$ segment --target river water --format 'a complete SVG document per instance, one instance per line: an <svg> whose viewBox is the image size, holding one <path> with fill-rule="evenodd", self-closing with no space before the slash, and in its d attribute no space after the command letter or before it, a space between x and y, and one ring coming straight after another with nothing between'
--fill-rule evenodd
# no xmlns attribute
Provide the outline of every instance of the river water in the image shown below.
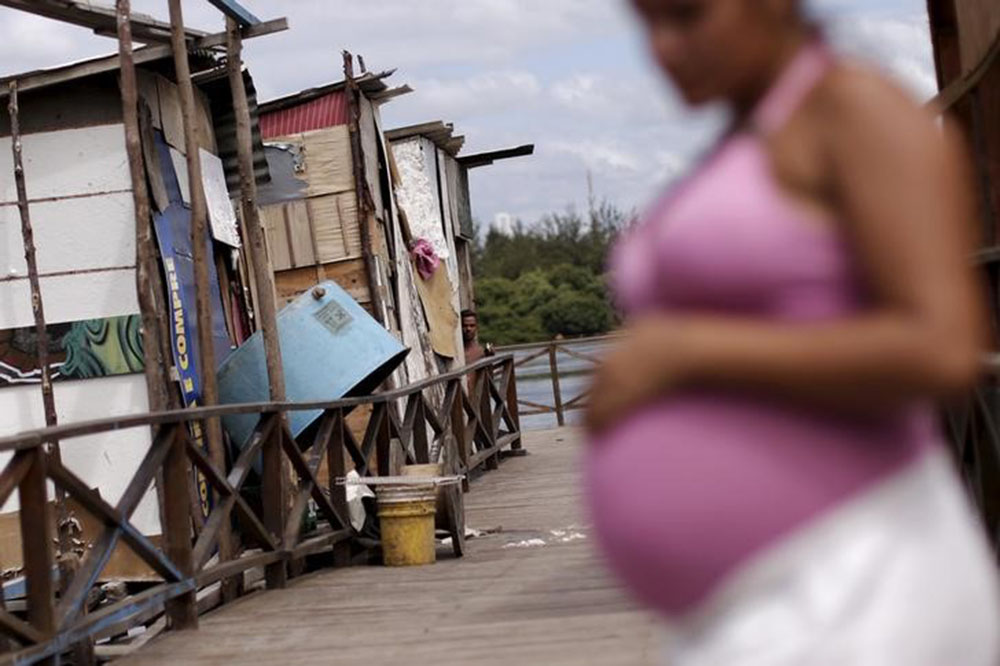
<svg viewBox="0 0 1000 666"><path fill-rule="evenodd" d="M517 383L519 399L554 407L554 400L548 353L517 368ZM587 361L571 356L560 350L556 357L563 405L587 390L595 365ZM573 351L600 358L615 344L612 340L603 339L564 343L564 345ZM536 430L558 427L555 412L545 414L521 415L522 430ZM545 345L513 352L516 360L520 360L540 351ZM579 410L565 412L567 424L580 424L583 412ZM532 407L522 406L522 410L532 411Z"/></svg>

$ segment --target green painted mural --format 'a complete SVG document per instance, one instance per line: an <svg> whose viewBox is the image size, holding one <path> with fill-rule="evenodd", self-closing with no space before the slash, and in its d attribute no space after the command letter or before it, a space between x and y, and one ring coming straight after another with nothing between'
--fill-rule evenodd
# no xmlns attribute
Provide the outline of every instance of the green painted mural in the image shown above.
<svg viewBox="0 0 1000 666"><path fill-rule="evenodd" d="M100 377L138 373L144 370L144 358L141 334L141 320L139 314L48 325L50 368L54 381ZM34 327L0 330L0 387L14 385L40 383L41 372L37 362L37 337Z"/></svg>

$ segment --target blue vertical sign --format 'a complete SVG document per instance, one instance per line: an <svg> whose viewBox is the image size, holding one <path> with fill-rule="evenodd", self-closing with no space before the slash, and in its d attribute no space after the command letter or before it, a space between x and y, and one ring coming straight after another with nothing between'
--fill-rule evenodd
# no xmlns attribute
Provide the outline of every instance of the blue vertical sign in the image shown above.
<svg viewBox="0 0 1000 666"><path fill-rule="evenodd" d="M167 145L161 132L156 131L154 139L161 170L169 199L169 206L164 212L154 214L154 227L164 268L170 317L170 332L173 361L177 371L185 406L194 407L201 403L201 382L198 372L199 363L198 332L193 255L191 249L191 213L183 201L178 177ZM224 359L231 350L230 338L226 330L217 271L214 261L209 261L210 306L213 312L213 325L212 336L217 361ZM195 472L203 513L207 516L211 503L207 481L202 473ZM191 436L196 445L207 451L207 445L200 424L194 421L191 425ZM213 257L212 239L206 227L206 256Z"/></svg>

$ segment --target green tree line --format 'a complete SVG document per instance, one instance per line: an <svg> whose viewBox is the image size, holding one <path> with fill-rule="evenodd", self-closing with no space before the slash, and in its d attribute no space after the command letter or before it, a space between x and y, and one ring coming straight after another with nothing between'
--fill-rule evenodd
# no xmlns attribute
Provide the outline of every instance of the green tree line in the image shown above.
<svg viewBox="0 0 1000 666"><path fill-rule="evenodd" d="M620 322L609 296L605 267L609 250L620 233L632 223L635 216L605 202L592 208L585 217L572 210L546 216L536 225L529 227L518 221L509 235L493 229L478 239L474 259L475 288L481 340L499 345L544 341L560 336L565 337L589 336L607 333Z"/></svg>

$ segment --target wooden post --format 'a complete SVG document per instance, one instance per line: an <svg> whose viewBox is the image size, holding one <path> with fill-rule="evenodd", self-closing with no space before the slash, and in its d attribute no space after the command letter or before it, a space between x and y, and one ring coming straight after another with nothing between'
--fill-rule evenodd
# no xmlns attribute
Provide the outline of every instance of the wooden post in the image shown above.
<svg viewBox="0 0 1000 666"><path fill-rule="evenodd" d="M32 458L29 470L21 482L19 489L20 508L19 516L22 539L23 566L27 584L27 612L29 622L44 635L51 636L55 631L55 590L52 577L53 561L52 543L49 532L50 518L50 506L47 498L46 477L46 456L42 447L36 447L30 454Z"/></svg>
<svg viewBox="0 0 1000 666"><path fill-rule="evenodd" d="M39 278L23 161L23 149L19 121L19 106L17 81L11 81L9 89L9 110L14 173L24 252L27 268L35 328L37 363L40 370L42 399L46 426L55 426L58 422L48 358L49 343ZM65 528L69 518L66 507L64 490L57 485L55 491L57 525L56 530L60 553L68 556L72 551L70 540ZM55 440L45 443L45 453L60 462L59 442ZM47 502L47 496L41 500Z"/></svg>
<svg viewBox="0 0 1000 666"><path fill-rule="evenodd" d="M457 384L455 398L451 406L450 417L450 427L455 443L460 473L467 474L469 459L469 445L466 435L465 413L463 404L467 374L459 378L449 380ZM463 491L468 493L469 483L466 475L463 479Z"/></svg>
<svg viewBox="0 0 1000 666"><path fill-rule="evenodd" d="M238 24L233 19L227 18L227 66L235 116L240 182L241 206L248 234L247 248L251 258L258 295L258 314L264 342L270 397L271 401L282 402L286 400L283 370L276 317L276 306L273 279L267 260L265 234L260 218L257 202L257 190L253 164L251 121L241 62L242 38Z"/></svg>
<svg viewBox="0 0 1000 666"><path fill-rule="evenodd" d="M24 253L26 261L29 281L37 344L36 349L37 360L40 370L42 396L46 426L58 425L48 358L49 341L46 326L38 272L35 247L24 172L22 146L19 123L18 89L17 82L12 81L9 90L9 107L14 173L20 218ZM58 447L57 443L53 443L52 447Z"/></svg>
<svg viewBox="0 0 1000 666"><path fill-rule="evenodd" d="M117 0L116 4L120 65L120 79L126 151L128 156L135 219L136 273L136 290L141 319L144 370L149 406L152 411L163 411L176 405L172 404L169 378L167 372L169 354L163 338L166 331L162 324L158 303L163 304L157 299L158 271L153 240L151 212L142 149L142 134L139 113L139 99L133 55L130 0ZM155 481L158 503L162 506L166 501L161 474L157 474Z"/></svg>
<svg viewBox="0 0 1000 666"><path fill-rule="evenodd" d="M256 290L258 321L263 337L270 401L285 402L286 392L277 321L277 310L273 276L267 257L265 232L259 213L252 144L251 119L242 68L242 36L238 22L227 17L227 68L235 120L240 184L241 208L247 234L246 245L251 259ZM288 461L282 457L281 463L288 496L284 499L289 508L293 504L297 478Z"/></svg>
<svg viewBox="0 0 1000 666"><path fill-rule="evenodd" d="M551 343L548 352L553 393L554 403L558 426L562 427L565 426L565 418L562 399L557 359L558 348L555 343Z"/></svg>
<svg viewBox="0 0 1000 666"><path fill-rule="evenodd" d="M117 15L123 119L126 149L132 186L133 203L135 211L136 279L137 294L142 323L142 335L146 383L151 411L167 410L169 386L155 305L151 279L157 269L152 233L151 212L143 159L141 134L138 110L139 99L132 45L130 0L117 0L116 9Z"/></svg>
<svg viewBox="0 0 1000 666"><path fill-rule="evenodd" d="M490 386L493 381L492 365L479 370L479 385L481 386L480 399L478 407L480 422L488 438L488 447L496 445L497 435L497 426L493 418L493 407ZM499 450L484 460L484 469L489 470L496 470L499 465Z"/></svg>
<svg viewBox="0 0 1000 666"><path fill-rule="evenodd" d="M517 451L523 448L520 419L517 387L515 362L512 356L505 364L505 372L509 372L506 395L507 408L514 425L518 434L518 438L511 443L511 451Z"/></svg>
<svg viewBox="0 0 1000 666"><path fill-rule="evenodd" d="M188 488L192 481L186 455L186 423L162 425L173 430L172 437L166 438L166 445L170 447L163 469L164 486L163 525L167 556L187 578L194 575L190 525ZM196 629L198 625L196 597L193 590L167 602L167 613L173 629Z"/></svg>
<svg viewBox="0 0 1000 666"><path fill-rule="evenodd" d="M209 262L214 260L208 255L209 247L206 241L208 217L196 129L198 115L189 63L181 0L168 0L171 25L171 39L177 83L181 102L191 205L192 260L194 268L198 330L198 369L201 381L200 405L205 406L218 405L218 394L215 357L212 333L212 319L209 278ZM225 474L225 454L223 448L221 423L218 417L207 418L204 425L210 457L214 466ZM230 525L227 520L219 532L219 561L225 562L231 559L233 549ZM232 583L223 587L223 597L230 598L236 592Z"/></svg>
<svg viewBox="0 0 1000 666"><path fill-rule="evenodd" d="M349 521L350 513L346 493L346 486L337 483L337 479L346 476L346 443L345 430L347 426L343 409L336 409L335 423L330 443L327 450L328 484L328 490L331 501L340 516L345 516ZM349 566L351 558L351 547L350 542L342 542L334 546L333 557L335 566ZM350 524L344 527L352 528Z"/></svg>
<svg viewBox="0 0 1000 666"><path fill-rule="evenodd" d="M286 495L284 487L285 475L282 469L281 438L285 437L285 429L281 426L282 418L280 414L264 414L262 418L278 419L278 424L272 430L262 446L262 476L261 487L263 522L265 526L280 544L284 534L286 506L284 499ZM279 589L285 587L287 580L286 560L282 559L265 567L266 586L270 589Z"/></svg>
<svg viewBox="0 0 1000 666"><path fill-rule="evenodd" d="M371 220L374 213L374 206L366 180L363 152L363 144L360 129L360 92L353 76L353 56L345 50L343 56L349 116L348 124L357 203L358 218L363 259L369 284L373 317L387 329L390 323L384 320L382 297L379 287L378 269L374 261L371 236Z"/></svg>
<svg viewBox="0 0 1000 666"><path fill-rule="evenodd" d="M376 436L376 454L378 474L382 476L395 475L399 471L392 469L392 455L389 407L388 403L382 402L373 405L372 419L379 419L379 423Z"/></svg>
<svg viewBox="0 0 1000 666"><path fill-rule="evenodd" d="M414 419L412 427L412 443L414 456L417 464L433 464L439 462L439 452L435 451L433 456L429 442L426 412L427 408L422 393L418 392L413 397L416 401Z"/></svg>

